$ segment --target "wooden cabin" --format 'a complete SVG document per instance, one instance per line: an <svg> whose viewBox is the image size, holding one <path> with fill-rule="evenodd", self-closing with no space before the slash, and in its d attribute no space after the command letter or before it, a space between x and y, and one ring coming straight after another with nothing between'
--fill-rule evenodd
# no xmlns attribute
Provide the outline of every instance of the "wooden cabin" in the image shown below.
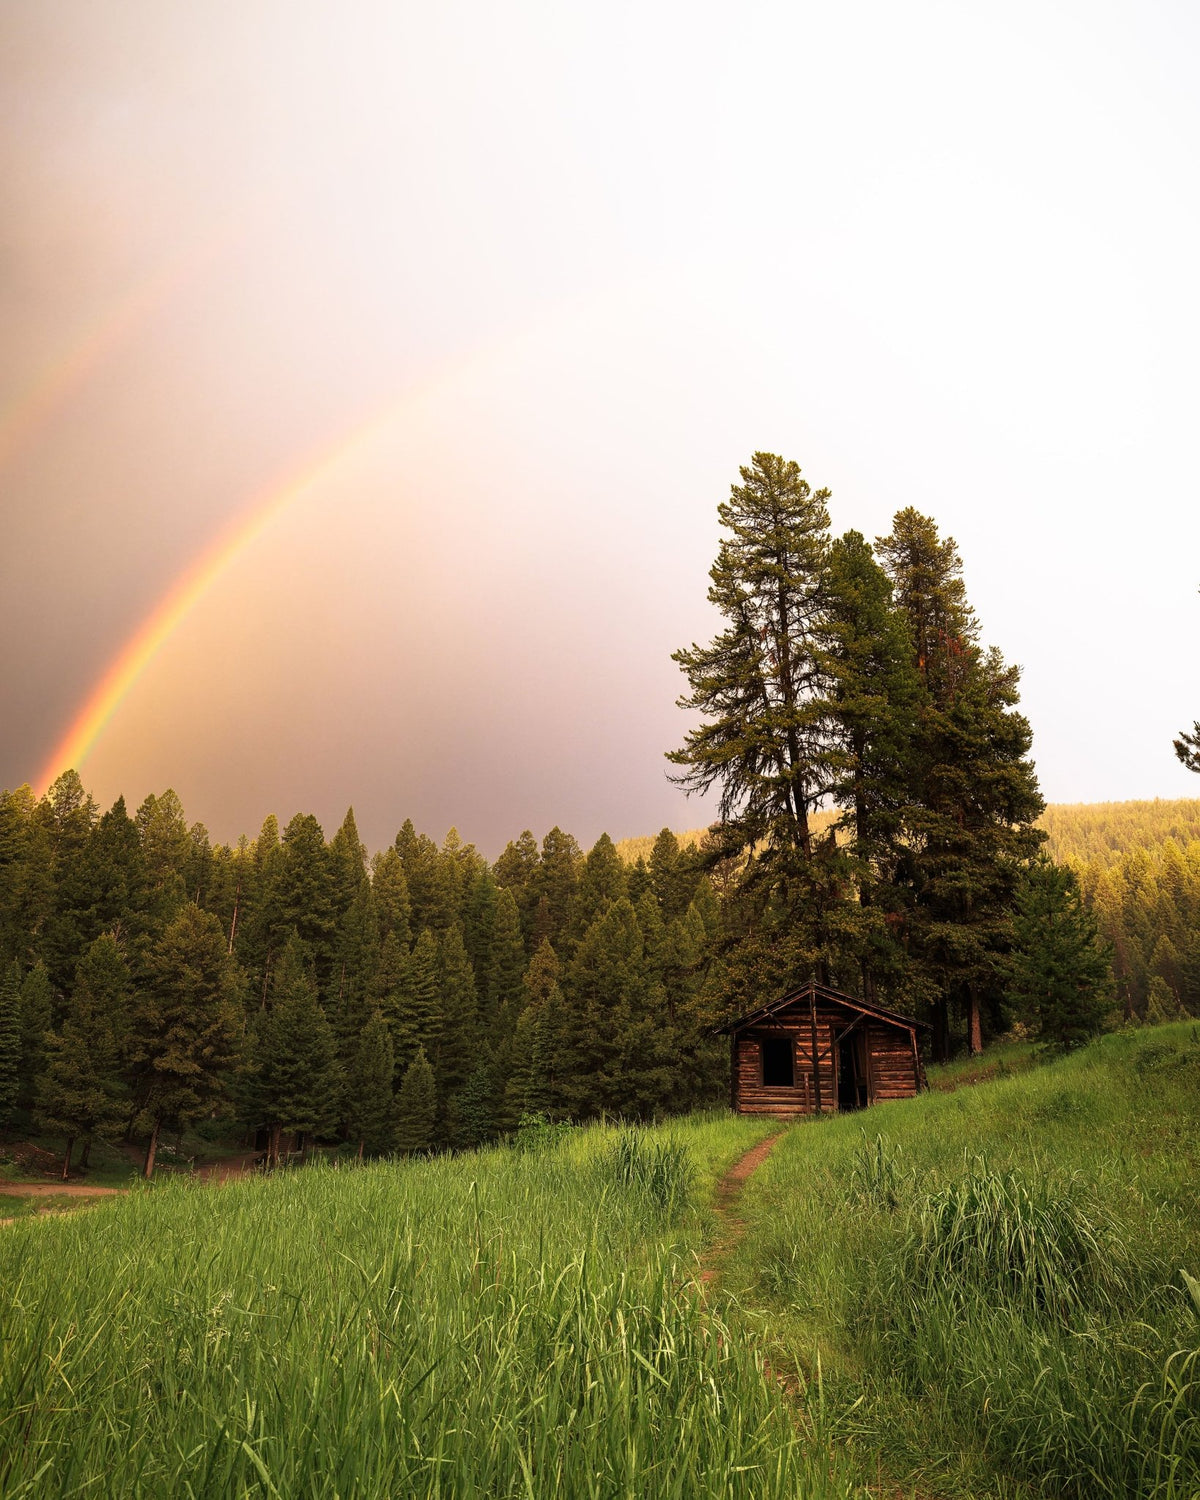
<svg viewBox="0 0 1200 1500"><path fill-rule="evenodd" d="M927 1086L917 1034L926 1024L811 981L779 999L719 1028L731 1038L731 1105L736 1112L791 1116L859 1109L879 1101L912 1097Z"/></svg>

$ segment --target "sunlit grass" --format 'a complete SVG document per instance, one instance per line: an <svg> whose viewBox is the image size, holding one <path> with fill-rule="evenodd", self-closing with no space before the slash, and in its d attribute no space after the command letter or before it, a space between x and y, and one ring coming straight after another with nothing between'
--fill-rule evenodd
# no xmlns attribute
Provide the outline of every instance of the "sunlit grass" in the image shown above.
<svg viewBox="0 0 1200 1500"><path fill-rule="evenodd" d="M1107 1038L1073 1057L979 1085L807 1126L789 1133L746 1192L750 1229L734 1276L782 1367L794 1364L811 1378L820 1362L827 1419L860 1453L934 1494L1194 1497L1200 1493L1200 1309L1185 1273L1200 1274L1200 1129L1200 1029L1185 1024Z"/></svg>
<svg viewBox="0 0 1200 1500"><path fill-rule="evenodd" d="M752 1346L704 1308L693 1281L712 1177L765 1133L762 1123L723 1117L685 1121L657 1132L579 1131L542 1153L496 1149L452 1159L346 1168L323 1166L212 1188L179 1181L139 1191L82 1217L8 1226L0 1237L4 1306L0 1362L0 1491L6 1496L126 1495L181 1496L845 1496L852 1492L818 1443L803 1442L784 1395L764 1376Z"/></svg>

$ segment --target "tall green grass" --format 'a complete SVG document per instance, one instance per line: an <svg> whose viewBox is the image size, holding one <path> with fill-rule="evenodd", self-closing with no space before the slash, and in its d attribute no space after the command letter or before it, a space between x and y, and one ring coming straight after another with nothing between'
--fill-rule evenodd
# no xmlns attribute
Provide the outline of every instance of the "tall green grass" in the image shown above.
<svg viewBox="0 0 1200 1500"><path fill-rule="evenodd" d="M1077 1056L998 1081L801 1128L784 1141L746 1192L751 1225L741 1268L744 1299L766 1292L776 1362L823 1368L825 1409L847 1440L931 1494L1021 1494L1195 1500L1200 1493L1200 1311L1191 1277L1200 1272L1200 1032L1185 1025L1105 1039Z"/></svg>
<svg viewBox="0 0 1200 1500"><path fill-rule="evenodd" d="M704 1308L692 1280L712 1175L761 1137L762 1125L728 1118L679 1122L669 1132L582 1130L532 1149L357 1168L316 1167L216 1188L170 1182L74 1218L7 1227L0 1236L0 1494L16 1496L327 1497L848 1497L854 1490L825 1445L800 1431L747 1339Z"/></svg>

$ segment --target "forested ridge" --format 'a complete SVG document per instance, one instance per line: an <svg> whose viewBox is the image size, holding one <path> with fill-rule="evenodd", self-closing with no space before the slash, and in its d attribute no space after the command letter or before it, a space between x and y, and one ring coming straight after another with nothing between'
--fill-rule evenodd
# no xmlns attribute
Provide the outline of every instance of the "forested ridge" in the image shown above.
<svg viewBox="0 0 1200 1500"><path fill-rule="evenodd" d="M492 863L452 830L440 844L405 821L390 846L368 858L351 810L330 839L312 814L266 819L256 837L216 846L170 791L102 812L73 770L37 799L27 786L0 795L0 1128L23 1122L74 1142L139 1134L151 1169L161 1130L221 1114L260 1134L275 1157L285 1134L355 1143L361 1153L473 1146L531 1117L652 1117L723 1099L727 1057L713 1027L813 977L929 1021L935 1057L1023 1022L1046 1044L1068 1049L1096 1032L1109 1010L1156 1020L1200 1004L1200 842L1136 850L1113 863L1111 830L1127 826L1119 804L1097 819L1049 810L1051 843L1081 869L1049 860L1017 669L982 641L955 541L910 507L872 547L857 531L831 537L825 491L811 489L793 462L758 453L718 510L724 532L708 592L724 623L712 642L677 651L693 727L669 758L686 790L719 792L719 817L700 838L663 832L620 852L606 833L586 853L568 832L520 833Z"/></svg>

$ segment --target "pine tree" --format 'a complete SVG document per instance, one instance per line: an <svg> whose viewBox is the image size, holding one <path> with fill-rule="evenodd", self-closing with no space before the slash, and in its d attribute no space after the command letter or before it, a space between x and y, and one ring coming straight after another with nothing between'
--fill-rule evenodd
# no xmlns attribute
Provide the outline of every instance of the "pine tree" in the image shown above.
<svg viewBox="0 0 1200 1500"><path fill-rule="evenodd" d="M1008 964L1010 997L1021 1013L1033 1022L1040 1040L1053 1051L1068 1051L1086 1042L1100 1030L1112 991L1110 953L1100 938L1094 915L1083 905L1075 872L1042 856L1026 869L1018 895L1018 911L1013 923L1014 949Z"/></svg>
<svg viewBox="0 0 1200 1500"><path fill-rule="evenodd" d="M160 795L148 795L134 816L149 893L149 904L156 930L160 930L174 917L189 898L187 876L193 850L182 803L174 791L169 789Z"/></svg>
<svg viewBox="0 0 1200 1500"><path fill-rule="evenodd" d="M21 1014L21 1055L18 1103L21 1108L32 1108L35 1102L39 1081L45 1070L47 1045L46 1037L53 1024L53 997L48 972L40 961L23 977L20 994Z"/></svg>
<svg viewBox="0 0 1200 1500"><path fill-rule="evenodd" d="M935 1055L945 1057L949 1046L949 1007L954 1003L966 1018L969 1045L975 1053L982 1047L982 1007L985 994L999 1001L1001 961L1010 943L1018 871L1036 852L1044 837L1032 824L1044 806L1029 755L1032 737L1028 721L1017 711L1019 669L1006 665L998 651L980 649L978 623L967 601L958 549L952 538L940 539L935 523L910 508L896 514L891 535L877 543L909 632L923 695L917 714L904 850L895 878L907 911L904 938L919 969L908 984L931 995Z"/></svg>
<svg viewBox="0 0 1200 1500"><path fill-rule="evenodd" d="M408 1154L414 1154L428 1149L432 1141L436 1115L436 1091L433 1071L422 1047L405 1069L396 1102L396 1142L398 1149Z"/></svg>
<svg viewBox="0 0 1200 1500"><path fill-rule="evenodd" d="M669 828L663 828L657 836L652 847L648 868L650 883L665 923L683 915L691 901L699 875L694 862L680 846L677 837ZM637 897L631 889L630 898L637 906Z"/></svg>
<svg viewBox="0 0 1200 1500"><path fill-rule="evenodd" d="M626 870L609 835L603 832L584 860L571 902L567 941L564 950L568 956L592 923L607 910L612 903L626 895Z"/></svg>
<svg viewBox="0 0 1200 1500"><path fill-rule="evenodd" d="M499 893L487 965L488 987L481 1019L494 1050L501 1057L515 1027L517 1018L524 1003L524 980L527 967L518 906L511 891L503 888Z"/></svg>
<svg viewBox="0 0 1200 1500"><path fill-rule="evenodd" d="M442 1020L438 964L439 960L437 939L429 929L424 929L404 965L401 986L396 995L394 1010L384 1012L392 1032L397 1070L402 1076L418 1051L423 1051L426 1057L437 1054L441 1038Z"/></svg>
<svg viewBox="0 0 1200 1500"><path fill-rule="evenodd" d="M48 891L50 899L39 946L39 955L45 961L56 993L66 993L71 987L75 966L87 945L91 891L90 871L87 851L98 814L96 805L75 771L62 772L39 803L35 815L43 834L42 852L48 859Z"/></svg>
<svg viewBox="0 0 1200 1500"><path fill-rule="evenodd" d="M412 939L410 897L403 864L394 846L382 852L373 862L372 886L378 918L380 938L384 940L393 933L396 941L406 952L411 945Z"/></svg>
<svg viewBox="0 0 1200 1500"><path fill-rule="evenodd" d="M278 919L283 939L294 930L311 953L318 981L326 984L332 965L336 917L334 905L333 867L320 824L314 816L297 814L290 821L283 835L277 877Z"/></svg>
<svg viewBox="0 0 1200 1500"><path fill-rule="evenodd" d="M478 1005L472 968L466 952L461 928L456 922L444 932L438 945L439 1004L441 1019L441 1033L435 1061L435 1075L440 1099L445 1102L464 1086L474 1067L481 1040L478 1023Z"/></svg>
<svg viewBox="0 0 1200 1500"><path fill-rule="evenodd" d="M21 1080L22 1039L19 966L15 960L0 977L0 1130L9 1123L18 1101Z"/></svg>
<svg viewBox="0 0 1200 1500"><path fill-rule="evenodd" d="M473 879L464 899L462 924L464 944L474 973L481 1004L486 1008L491 985L490 966L499 892L493 873L487 866L482 866Z"/></svg>
<svg viewBox="0 0 1200 1500"><path fill-rule="evenodd" d="M710 577L709 598L725 619L725 629L707 646L694 645L673 654L691 686L679 705L699 713L704 720L668 758L683 769L672 778L688 792L719 791L720 828L705 860L731 868L741 916L728 930L738 961L729 965L731 1007L756 1003L762 995L811 975L830 981L839 967L849 895L835 843L813 837L810 818L831 789L833 775L828 676L822 643L829 598L828 490L812 491L794 463L758 452L718 512L725 530Z"/></svg>
<svg viewBox="0 0 1200 1500"><path fill-rule="evenodd" d="M239 1010L230 995L231 974L225 938L218 918L189 902L169 924L151 953L148 980L137 998L131 1030L133 1083L136 1102L151 1127L144 1174L152 1176L160 1129L167 1120L182 1125L205 1114L219 1098L227 1071L233 1062L240 1025Z"/></svg>
<svg viewBox="0 0 1200 1500"><path fill-rule="evenodd" d="M435 935L443 931L458 915L455 898L457 869L452 859L444 859L437 845L427 835L417 834L411 820L406 820L396 838L394 846L401 862L411 905L411 921L414 932L429 927Z"/></svg>
<svg viewBox="0 0 1200 1500"><path fill-rule="evenodd" d="M1194 772L1200 773L1200 719L1194 723L1190 734L1181 730L1178 737L1172 742L1176 756L1185 767Z"/></svg>
<svg viewBox="0 0 1200 1500"><path fill-rule="evenodd" d="M365 847L359 837L353 807L349 807L342 823L329 845L328 854L334 916L336 923L342 921L368 882Z"/></svg>
<svg viewBox="0 0 1200 1500"><path fill-rule="evenodd" d="M540 859L534 884L537 896L532 934L535 948L547 936L556 947L567 927L572 902L579 880L582 852L576 840L555 825L543 839Z"/></svg>
<svg viewBox="0 0 1200 1500"><path fill-rule="evenodd" d="M667 757L684 770L674 779L690 793L720 789L720 814L734 849L769 842L779 855L811 854L809 816L828 791L823 674L816 636L827 604L828 490L813 491L794 462L758 452L717 512L726 531L711 572L710 599L728 623L710 646L681 649L672 656L687 676L691 691L679 704L704 716L705 723L688 734L683 748Z"/></svg>
<svg viewBox="0 0 1200 1500"><path fill-rule="evenodd" d="M858 896L857 908L846 915L865 998L874 998L877 981L890 990L905 988L904 954L896 939L897 913L896 872L906 853L905 835L916 773L914 746L922 689L906 624L892 604L891 584L862 535L852 531L833 543L829 555L829 604L823 627L823 657L828 680L833 743L830 795L835 806L842 808L840 848Z"/></svg>
<svg viewBox="0 0 1200 1500"><path fill-rule="evenodd" d="M365 880L357 890L339 926L325 1009L338 1040L339 1057L344 1067L349 1067L363 1029L379 1002L379 975L381 956L377 916L372 888ZM393 935L391 939L398 979L404 956Z"/></svg>
<svg viewBox="0 0 1200 1500"><path fill-rule="evenodd" d="M348 1124L351 1139L357 1140L359 1159L367 1151L384 1154L394 1146L396 1125L395 1097L393 1092L394 1056L390 1032L381 1014L376 1010L362 1029L347 1076Z"/></svg>
<svg viewBox="0 0 1200 1500"><path fill-rule="evenodd" d="M496 1096L496 1081L492 1070L485 1058L479 1058L459 1098L458 1144L468 1149L478 1148L491 1138L495 1132Z"/></svg>
<svg viewBox="0 0 1200 1500"><path fill-rule="evenodd" d="M1148 988L1145 1015L1146 1024L1163 1024L1180 1018L1180 1010L1177 1000L1167 984L1159 974L1151 977Z"/></svg>
<svg viewBox="0 0 1200 1500"><path fill-rule="evenodd" d="M26 785L12 791L0 791L0 967L17 958L24 966L31 962L52 910L53 897L50 838L43 814L30 788Z"/></svg>
<svg viewBox="0 0 1200 1500"><path fill-rule="evenodd" d="M644 1118L668 1104L674 1083L671 1037L661 984L648 972L642 933L632 906L622 897L595 921L582 939L570 967L563 1044L562 1089L570 1112L578 1117L606 1112Z"/></svg>
<svg viewBox="0 0 1200 1500"><path fill-rule="evenodd" d="M509 843L495 863L494 874L498 885L512 894L519 913L522 933L528 947L532 935L534 915L540 894L538 888L539 856L538 845L531 831L526 828L517 840Z"/></svg>
<svg viewBox="0 0 1200 1500"><path fill-rule="evenodd" d="M60 1030L47 1036L48 1062L39 1087L38 1114L43 1127L67 1137L62 1178L68 1177L74 1140L83 1137L86 1151L93 1137L112 1138L119 1134L128 1118L127 1099L122 1073L130 1016L130 974L115 939L107 934L95 939L78 966L66 1014Z"/></svg>
<svg viewBox="0 0 1200 1500"><path fill-rule="evenodd" d="M299 1138L322 1132L332 1124L338 1109L340 1091L334 1034L319 1003L319 993L302 940L294 933L285 946L275 974L269 1015L259 1030L259 1067L257 1087L259 1109L271 1129L271 1157L278 1161L281 1132L294 1131Z"/></svg>
<svg viewBox="0 0 1200 1500"><path fill-rule="evenodd" d="M513 1129L525 1113L560 1113L565 1104L561 1084L561 1050L567 1039L565 1031L566 1017L563 997L559 982L561 970L557 956L548 939L543 941L531 960L524 980L525 1002L516 1023L510 1054L501 1127Z"/></svg>

